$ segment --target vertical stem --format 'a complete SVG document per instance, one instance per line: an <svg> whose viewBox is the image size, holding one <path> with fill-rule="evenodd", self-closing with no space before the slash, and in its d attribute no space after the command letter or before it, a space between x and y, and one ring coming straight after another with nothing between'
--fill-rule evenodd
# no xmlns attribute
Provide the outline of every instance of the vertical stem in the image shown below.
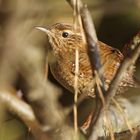
<svg viewBox="0 0 140 140"><path fill-rule="evenodd" d="M78 117L77 111L77 107L78 93L78 80L79 66L79 52L78 48L76 48L75 53L75 72L74 87L75 92L74 99L74 108L73 106L74 112L74 128L76 136L77 136L78 130L78 122L77 117L78 119L77 115Z"/></svg>
<svg viewBox="0 0 140 140"><path fill-rule="evenodd" d="M78 117L77 108L78 94L78 81L79 67L79 51L77 46L75 49L75 70L74 85L74 92L75 90L74 99L74 104L73 108L74 114L74 125L75 135L75 139L79 138L78 137ZM74 29L76 32L77 26L79 17L78 19L78 11L77 6L78 8L77 4L78 6L78 0L73 0L74 6L74 14L73 12L74 16L74 21L73 19L74 25Z"/></svg>

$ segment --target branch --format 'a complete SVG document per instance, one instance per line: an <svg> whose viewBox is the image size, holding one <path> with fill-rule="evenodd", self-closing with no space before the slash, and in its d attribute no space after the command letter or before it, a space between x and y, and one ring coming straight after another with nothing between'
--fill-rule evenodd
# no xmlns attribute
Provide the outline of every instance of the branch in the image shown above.
<svg viewBox="0 0 140 140"><path fill-rule="evenodd" d="M28 128L30 128L33 135L37 140L50 140L50 139L44 131L43 133L43 128L42 130L41 126L36 118L32 109L29 105L16 96L16 93L14 93L14 94L7 91L0 91L0 101L7 109L8 110L13 113L14 113L26 124Z"/></svg>
<svg viewBox="0 0 140 140"><path fill-rule="evenodd" d="M121 65L112 81L107 92L106 97L105 95L106 108L108 108L113 97L114 97L120 82L124 74L130 66L134 65L134 64L138 58L140 54L140 31L133 39L130 43L130 46L129 44L130 49L126 56L125 57ZM89 140L94 140L92 139L96 140L98 137L97 132L96 134L96 130L99 128L100 122L99 124L100 119L102 119L104 112L104 107L102 106L101 105L98 116L95 122L93 123L95 124L91 124L91 129L89 135Z"/></svg>

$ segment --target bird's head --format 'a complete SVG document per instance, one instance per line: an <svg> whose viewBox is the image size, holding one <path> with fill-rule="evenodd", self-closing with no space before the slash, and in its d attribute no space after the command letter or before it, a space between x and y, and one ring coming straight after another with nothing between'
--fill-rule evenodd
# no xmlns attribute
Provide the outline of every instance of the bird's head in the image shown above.
<svg viewBox="0 0 140 140"><path fill-rule="evenodd" d="M51 26L46 27L48 28L39 27L35 27L38 29L46 33L48 37L51 49L55 52L53 53L58 53L64 51L62 52L67 52L68 50L72 50L76 48L77 46L80 47L81 45L82 42L83 44L81 33L80 35L80 30L73 30L73 26L69 24L63 23L57 23Z"/></svg>

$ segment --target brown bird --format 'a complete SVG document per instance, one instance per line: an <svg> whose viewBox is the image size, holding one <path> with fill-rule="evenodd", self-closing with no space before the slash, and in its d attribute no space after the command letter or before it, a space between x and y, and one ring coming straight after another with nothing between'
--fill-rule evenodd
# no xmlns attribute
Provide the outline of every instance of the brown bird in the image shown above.
<svg viewBox="0 0 140 140"><path fill-rule="evenodd" d="M47 34L50 45L49 49L51 54L55 57L55 62L51 63L50 64L50 68L53 75L56 80L66 88L72 92L74 92L74 87L75 65L75 48L78 47L79 49L79 69L78 82L78 86L79 94L85 94L93 97L95 95L94 92L94 87L93 82L94 80L91 67L87 53L87 49L85 44L82 39L82 37L80 33L80 30L74 31L72 25L64 23L58 23L53 25L46 28L41 27L37 27L37 29L41 30ZM103 70L103 74L105 81L105 85L107 89L109 85L121 63L123 59L123 54L117 49L107 45L99 41L99 45L100 49L99 53L101 58L101 62ZM133 77L134 67L130 67L132 68L125 72L121 82L120 82L118 91L123 88L126 87L131 87L135 86L135 83Z"/></svg>

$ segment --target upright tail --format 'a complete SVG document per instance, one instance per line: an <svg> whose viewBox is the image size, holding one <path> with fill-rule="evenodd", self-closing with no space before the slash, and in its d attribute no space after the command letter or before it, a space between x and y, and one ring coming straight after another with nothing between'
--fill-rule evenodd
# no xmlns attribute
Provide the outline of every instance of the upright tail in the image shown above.
<svg viewBox="0 0 140 140"><path fill-rule="evenodd" d="M130 51L131 51L131 49L130 46L133 44L134 44L134 41L138 44L138 43L140 43L140 31L136 35L134 35L134 37L122 48L122 51L121 51L124 56L126 56L127 54L129 54ZM135 41L136 40L136 41ZM136 45L136 44L135 45Z"/></svg>
<svg viewBox="0 0 140 140"><path fill-rule="evenodd" d="M130 55L128 54L132 54L130 52L132 51L132 47L131 49L132 45L139 45L140 43L140 30L130 41L130 42L125 45L122 50L122 54L125 56L123 57L128 56ZM132 85L131 86L136 88L140 88L140 79L139 79L134 76L132 76ZM134 67L134 71L133 72L135 71L135 65Z"/></svg>

